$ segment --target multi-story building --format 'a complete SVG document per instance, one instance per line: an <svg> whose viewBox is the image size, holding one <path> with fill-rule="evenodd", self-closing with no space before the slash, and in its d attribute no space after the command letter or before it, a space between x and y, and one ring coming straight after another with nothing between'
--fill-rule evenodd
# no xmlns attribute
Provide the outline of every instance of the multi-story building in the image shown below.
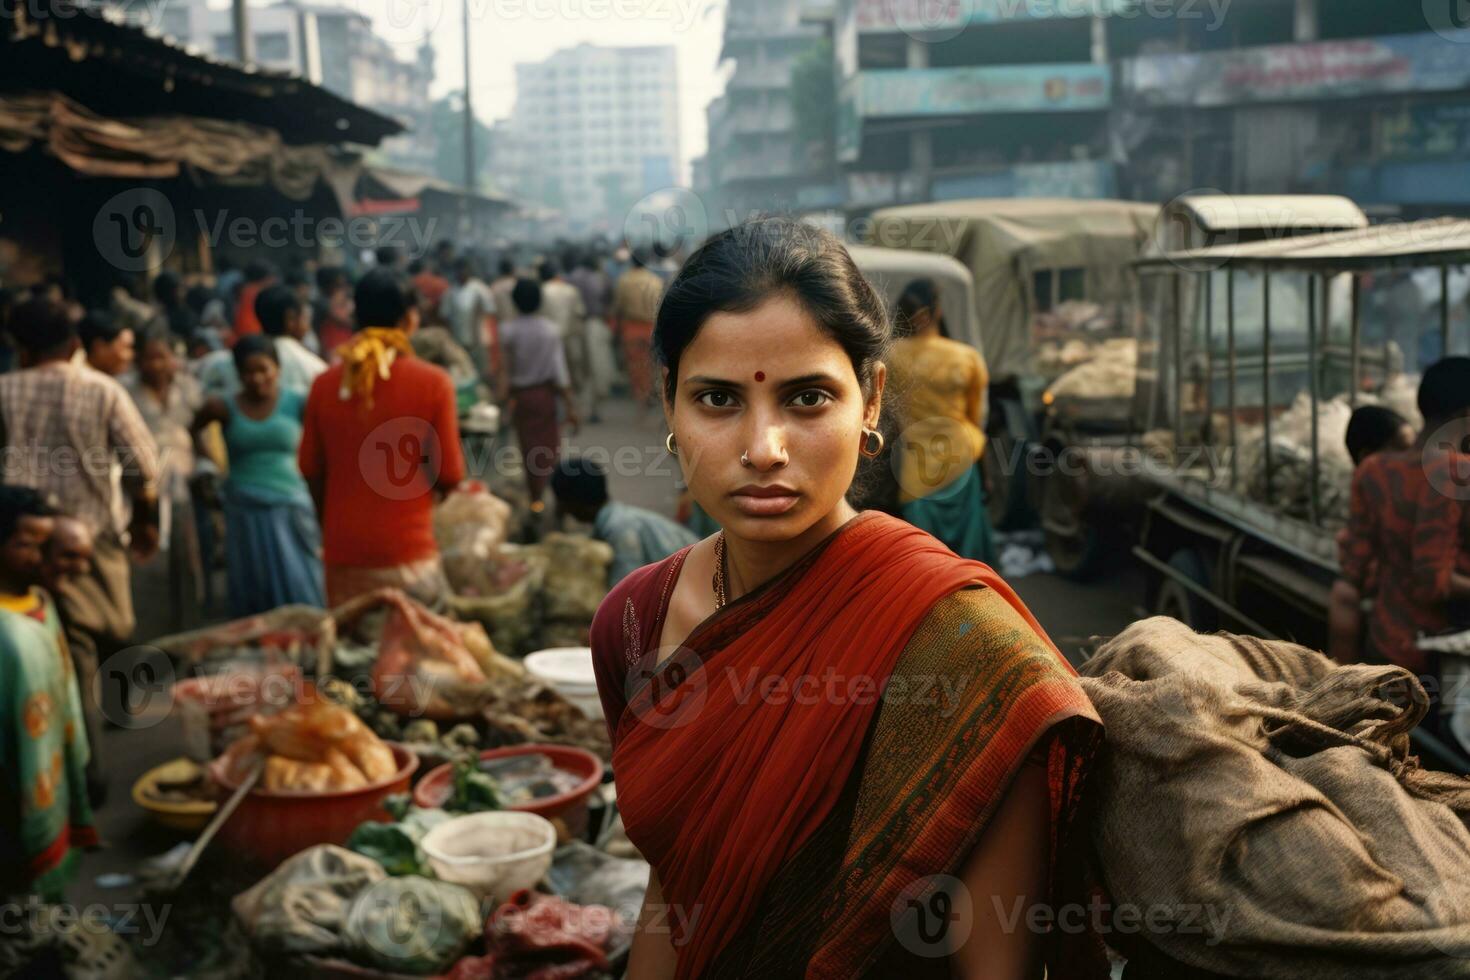
<svg viewBox="0 0 1470 980"><path fill-rule="evenodd" d="M939 199L1018 196L1107 197L1116 193L1116 179L1108 151L1112 82L1103 17L1125 0L1078 0L1074 2L1030 4L1004 0L839 0L834 13L833 42L838 81L837 144L847 208L859 211L890 204Z"/></svg>
<svg viewBox="0 0 1470 980"><path fill-rule="evenodd" d="M803 0L732 0L727 13L721 58L734 66L723 95L708 105L707 192L712 199L705 204L714 225L725 225L755 212L778 210L810 211L834 206L842 200L831 157L831 133L805 131L798 121L792 86L799 60L823 50L826 32L823 26L803 21Z"/></svg>
<svg viewBox="0 0 1470 980"><path fill-rule="evenodd" d="M1316 0L1236 0L1217 24L1207 17L1167 24L1119 20L1110 25L1111 46L1119 68L1115 115L1125 154L1123 192L1133 197L1163 200L1190 189L1213 188L1239 193L1286 192L1345 194L1370 211L1411 215L1470 211L1470 33L1452 19L1454 3L1321 3Z"/></svg>
<svg viewBox="0 0 1470 980"><path fill-rule="evenodd" d="M518 64L513 130L525 167L519 181L526 200L563 212L570 235L605 234L621 236L628 211L641 197L680 184L680 141L675 48L671 46L606 47L583 44L561 51L542 62Z"/></svg>
<svg viewBox="0 0 1470 980"><path fill-rule="evenodd" d="M370 19L351 7L288 0L270 6L249 8L254 61L263 67L290 71L345 98L401 120L408 128L404 134L385 140L375 157L387 165L426 174L434 171L435 149L430 92L435 70L433 48L426 42L419 46L412 61L400 57L399 49L373 31ZM189 0L158 6L158 30L219 59L234 60L238 57L231 8L210 7L205 0ZM127 9L133 17L148 16L148 6L134 1Z"/></svg>

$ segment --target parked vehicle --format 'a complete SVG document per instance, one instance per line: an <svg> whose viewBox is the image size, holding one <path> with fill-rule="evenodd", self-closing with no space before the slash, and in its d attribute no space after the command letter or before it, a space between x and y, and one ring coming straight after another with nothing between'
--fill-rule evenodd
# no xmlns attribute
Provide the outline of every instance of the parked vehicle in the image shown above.
<svg viewBox="0 0 1470 980"><path fill-rule="evenodd" d="M1339 570L1335 535L1346 521L1352 466L1342 442L1347 415L1368 399L1387 403L1412 420L1418 368L1447 353L1470 349L1464 266L1470 262L1470 220L1436 219L1289 239L1181 250L1144 258L1138 265L1144 292L1155 289L1171 298L1140 339L1139 375L1158 379L1152 393L1155 457L1144 457L1140 478L1148 493L1133 552L1149 571L1148 605L1203 631L1220 628L1326 648L1329 592ZM1373 324L1394 329L1380 337L1367 333L1372 292L1400 290L1407 281L1415 290L1398 315ZM1459 769L1453 752L1418 732L1421 751L1441 765Z"/></svg>
<svg viewBox="0 0 1470 980"><path fill-rule="evenodd" d="M1042 391L1066 369L1090 359L1107 340L1127 334L1124 318L1129 299L1130 263L1139 256L1153 228L1158 208L1152 204L1107 200L1043 199L974 199L881 209L872 216L867 242L879 246L943 254L956 258L970 271L990 378L987 447L982 461L991 520L1001 529L1023 525L1034 519L1035 490L1028 478L1028 457L1041 442Z"/></svg>
<svg viewBox="0 0 1470 980"><path fill-rule="evenodd" d="M1145 367L1160 340L1158 321L1173 319L1172 304L1178 303L1195 338L1211 323L1223 323L1224 272L1217 270L1202 287L1191 277L1168 279L1156 277L1130 283L1131 303L1120 335L1105 342L1098 354L1059 377L1043 393L1042 451L1033 460L1040 521L1050 556L1060 572L1079 579L1096 572L1101 555L1127 541L1140 518L1149 487L1137 477L1146 434L1161 427L1156 377ZM1204 248L1224 249L1249 243L1290 241L1305 235L1367 227L1367 216L1350 199L1325 195L1245 195L1197 194L1178 197L1164 205L1142 257L1154 260L1180 251ZM1236 343L1243 350L1260 345L1259 290L1240 285L1242 304L1236 310ZM1277 284L1278 336L1292 320L1298 355L1304 338L1301 322L1303 298L1298 285ZM1223 404L1222 377L1212 379L1215 404ZM1202 306L1208 297L1217 305L1212 320ZM1219 331L1211 338L1218 353L1225 336ZM1345 314L1347 297L1340 294L1337 309Z"/></svg>

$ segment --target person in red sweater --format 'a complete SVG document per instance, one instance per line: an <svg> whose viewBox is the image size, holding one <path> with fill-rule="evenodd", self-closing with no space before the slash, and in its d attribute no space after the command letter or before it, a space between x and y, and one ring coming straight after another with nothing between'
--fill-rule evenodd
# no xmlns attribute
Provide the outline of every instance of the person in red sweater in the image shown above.
<svg viewBox="0 0 1470 980"><path fill-rule="evenodd" d="M447 372L415 357L409 339L419 323L418 301L406 276L381 266L367 273L356 287L357 332L338 353L341 360L314 381L305 409L298 463L315 499L323 532L326 597L331 607L379 587L394 586L433 608L442 605L448 590L432 528L432 508L436 495L452 488L466 477L453 384Z"/></svg>
<svg viewBox="0 0 1470 980"><path fill-rule="evenodd" d="M234 339L244 336L262 333L262 328L254 309L255 300L259 293L276 281L276 271L267 263L255 260L246 266L245 281L239 290L233 326Z"/></svg>

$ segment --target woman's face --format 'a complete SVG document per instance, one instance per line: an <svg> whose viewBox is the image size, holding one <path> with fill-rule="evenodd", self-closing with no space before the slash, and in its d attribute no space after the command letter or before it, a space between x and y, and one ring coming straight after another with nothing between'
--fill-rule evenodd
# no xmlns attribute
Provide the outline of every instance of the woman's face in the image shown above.
<svg viewBox="0 0 1470 980"><path fill-rule="evenodd" d="M156 341L148 341L144 346L138 361L138 368L140 376L144 382L152 386L165 387L172 381L176 373L177 365L172 349L166 344Z"/></svg>
<svg viewBox="0 0 1470 980"><path fill-rule="evenodd" d="M681 468L694 499L731 535L751 540L779 541L797 537L833 511L847 492L856 468L864 426L877 427L884 373L881 364L875 371L872 396L864 397L851 361L841 346L818 326L794 297L779 294L748 313L716 313L709 317L680 357L674 401L665 405L666 418L677 441Z"/></svg>
<svg viewBox="0 0 1470 980"><path fill-rule="evenodd" d="M246 359L239 372L242 386L246 393L255 400L267 400L275 395L279 369L277 363L266 354L254 354Z"/></svg>

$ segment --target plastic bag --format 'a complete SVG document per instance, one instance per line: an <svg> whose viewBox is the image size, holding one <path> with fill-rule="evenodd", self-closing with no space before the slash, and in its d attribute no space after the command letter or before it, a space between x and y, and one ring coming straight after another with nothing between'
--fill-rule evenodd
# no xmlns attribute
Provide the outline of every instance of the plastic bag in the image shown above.
<svg viewBox="0 0 1470 980"><path fill-rule="evenodd" d="M454 593L465 595L489 595L496 592L495 577L511 514L510 505L491 494L483 485L476 483L450 494L434 509L433 526L445 572Z"/></svg>
<svg viewBox="0 0 1470 980"><path fill-rule="evenodd" d="M382 706L401 716L425 717L438 721L469 717L477 713L486 698L486 674L481 662L499 667L498 657L483 630L475 624L460 624L441 618L397 589L381 589L346 603L336 611L339 629L345 634L362 620L382 610L387 612L378 642L378 654L372 670L374 694Z"/></svg>
<svg viewBox="0 0 1470 980"><path fill-rule="evenodd" d="M264 950L281 953L329 954L342 949L342 933L351 901L360 891L388 877L381 866L373 860L335 845L319 845L298 853L281 864L274 872L232 900L231 909L250 939Z"/></svg>
<svg viewBox="0 0 1470 980"><path fill-rule="evenodd" d="M471 893L461 886L415 876L384 879L359 893L347 913L343 936L350 958L359 963L394 972L416 975L440 974L456 962L482 931L478 904Z"/></svg>

